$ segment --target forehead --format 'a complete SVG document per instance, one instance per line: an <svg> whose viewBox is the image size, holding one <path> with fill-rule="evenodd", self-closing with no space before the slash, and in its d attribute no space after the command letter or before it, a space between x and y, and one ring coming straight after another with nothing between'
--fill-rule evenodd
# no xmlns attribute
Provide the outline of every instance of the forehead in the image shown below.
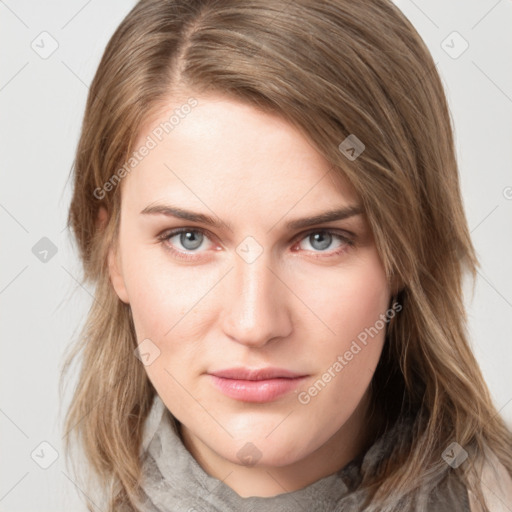
<svg viewBox="0 0 512 512"><path fill-rule="evenodd" d="M135 146L136 150L146 145L152 147L122 182L123 203L128 202L137 208L142 208L152 201L184 201L187 205L204 206L208 202L219 207L229 207L233 213L250 208L259 213L272 208L282 209L301 202L305 204L320 203L325 207L353 204L357 199L355 192L346 179L337 171L328 162L294 126L280 116L261 111L252 106L224 96L211 94L194 96L195 104L191 109L184 109L191 97L185 95L167 102L143 125Z"/></svg>

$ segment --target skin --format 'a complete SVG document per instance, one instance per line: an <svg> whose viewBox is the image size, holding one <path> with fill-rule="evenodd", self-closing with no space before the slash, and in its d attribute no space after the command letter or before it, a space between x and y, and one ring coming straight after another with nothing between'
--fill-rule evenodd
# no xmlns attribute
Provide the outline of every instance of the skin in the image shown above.
<svg viewBox="0 0 512 512"><path fill-rule="evenodd" d="M390 289L365 214L294 230L286 227L286 222L345 206L358 205L358 198L349 183L330 170L330 165L293 126L283 119L221 95L196 95L199 104L167 135L123 181L119 244L109 255L111 281L120 300L131 305L138 344L148 337L161 353L145 370L161 399L179 422L183 443L207 473L223 481L241 496L271 496L300 489L342 468L370 444L372 432L368 421L369 385L383 348L385 329L380 330L307 405L299 402L298 395L312 386L346 352L361 331L373 325L389 307ZM238 366L258 368L274 366L309 375L297 389L268 403L249 403L227 397L214 386L206 372ZM214 216L225 223L218 227L156 214L140 214L143 209L159 202ZM204 230L202 245L194 249L177 234L163 242L158 236L178 227ZM140 132L140 145L154 127L188 99L188 95L168 102ZM264 251L250 264L235 251L248 235L254 238ZM244 465L236 453L249 442L256 446L260 457L255 466ZM314 237L328 228L337 231L323 247ZM175 253L189 253L191 260L180 259ZM338 238L337 233L353 242Z"/></svg>

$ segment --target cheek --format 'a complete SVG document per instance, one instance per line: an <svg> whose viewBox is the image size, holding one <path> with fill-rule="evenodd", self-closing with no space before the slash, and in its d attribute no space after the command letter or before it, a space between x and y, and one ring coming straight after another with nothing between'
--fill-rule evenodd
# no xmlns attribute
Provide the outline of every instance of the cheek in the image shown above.
<svg viewBox="0 0 512 512"><path fill-rule="evenodd" d="M354 338L366 328L373 326L381 314L385 313L389 304L390 292L383 267L376 254L372 251L356 262L336 270L330 268L323 272L318 272L314 275L305 276L300 282L299 295L315 315L325 324L322 330L328 338L333 338L344 343Z"/></svg>
<svg viewBox="0 0 512 512"><path fill-rule="evenodd" d="M303 403L310 399L327 407L338 405L349 409L357 404L370 382L382 352L387 325L382 319L386 312L389 304L390 292L383 267L374 252L350 267L340 268L338 272L330 272L316 280L316 285L308 294L305 286L302 292L323 322L321 341L315 348L315 357L319 363L317 379L314 389L305 390L309 396L305 396Z"/></svg>
<svg viewBox="0 0 512 512"><path fill-rule="evenodd" d="M138 344L145 342L150 351L158 355L150 365L145 366L148 376L158 390L165 390L169 393L180 393L180 388L177 382L186 382L195 369L200 372L201 359L198 355L199 341L205 338L205 332L215 319L215 312L212 307L205 309L204 305L210 296L209 292L220 278L213 272L199 274L198 269L191 266L178 268L167 260L158 247L139 249L135 248L127 252L128 256L123 259L123 268L126 276L126 285L130 300L130 305Z"/></svg>
<svg viewBox="0 0 512 512"><path fill-rule="evenodd" d="M143 336L162 340L169 335L174 326L181 322L185 317L194 316L194 306L208 290L208 283L206 279L199 279L193 267L186 267L178 268L167 261L163 249L157 246L129 250L123 260L123 269L127 291L130 298L130 304L138 337Z"/></svg>
<svg viewBox="0 0 512 512"><path fill-rule="evenodd" d="M123 260L128 277L126 282L137 342L150 356L149 364L145 364L145 372L159 394L164 397L168 406L172 404L174 413L182 414L179 404L174 397L183 396L183 384L188 389L192 389L187 379L186 369L193 369L197 363L194 344L189 341L197 338L198 322L194 321L196 317L196 312L193 306L198 300L197 295L206 292L191 284L190 273L185 272L173 273L170 265L165 265L153 258L134 251L129 258Z"/></svg>

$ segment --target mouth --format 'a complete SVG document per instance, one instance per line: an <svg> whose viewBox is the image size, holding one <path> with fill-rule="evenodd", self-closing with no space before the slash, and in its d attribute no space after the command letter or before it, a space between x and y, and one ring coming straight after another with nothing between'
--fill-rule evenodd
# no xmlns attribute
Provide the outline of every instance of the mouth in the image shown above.
<svg viewBox="0 0 512 512"><path fill-rule="evenodd" d="M280 368L267 367L260 369L238 368L232 368L208 373L214 386L225 395L238 401L263 403L272 401L296 389L303 381L307 375Z"/></svg>

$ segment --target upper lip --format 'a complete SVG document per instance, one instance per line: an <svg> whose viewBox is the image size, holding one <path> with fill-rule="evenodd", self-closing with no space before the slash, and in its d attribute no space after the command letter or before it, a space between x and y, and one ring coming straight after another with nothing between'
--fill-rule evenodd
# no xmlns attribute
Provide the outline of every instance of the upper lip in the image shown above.
<svg viewBox="0 0 512 512"><path fill-rule="evenodd" d="M236 368L230 368L212 372L208 372L212 375L222 378L246 380L263 380L277 378L296 378L306 376L286 369L270 367L255 369L238 367Z"/></svg>

